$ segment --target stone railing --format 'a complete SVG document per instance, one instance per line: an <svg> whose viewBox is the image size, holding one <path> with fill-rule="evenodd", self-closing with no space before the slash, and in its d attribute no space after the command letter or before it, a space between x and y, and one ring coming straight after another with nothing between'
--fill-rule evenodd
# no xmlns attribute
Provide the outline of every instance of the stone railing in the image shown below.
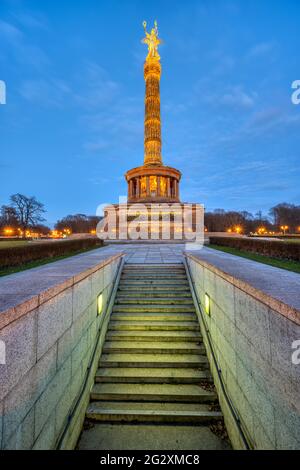
<svg viewBox="0 0 300 470"><path fill-rule="evenodd" d="M234 448L243 448L241 438L224 399L220 383L221 377L230 400L240 420L241 426L251 446L255 449L300 449L300 366L295 359L300 356L296 354L295 346L300 339L300 275L209 249L204 249L200 252L186 255L193 284L204 315L205 323L215 354L219 368L219 373L214 365L206 339L206 345L226 424ZM202 331L205 325L201 322ZM203 334L204 340L208 336Z"/></svg>
<svg viewBox="0 0 300 470"><path fill-rule="evenodd" d="M0 449L51 449L55 448L81 390L94 349L98 333L101 329L109 297L113 287L113 282L121 259L122 253L115 254L107 248L103 248L0 279L0 372ZM85 410L83 406L80 412L73 416L72 429L67 433L62 448L74 447L82 426ZM97 301L102 293L102 306L101 311Z"/></svg>

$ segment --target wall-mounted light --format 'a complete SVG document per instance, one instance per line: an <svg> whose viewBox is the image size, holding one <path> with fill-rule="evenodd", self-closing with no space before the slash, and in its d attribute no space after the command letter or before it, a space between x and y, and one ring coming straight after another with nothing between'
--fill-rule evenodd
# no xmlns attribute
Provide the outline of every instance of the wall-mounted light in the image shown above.
<svg viewBox="0 0 300 470"><path fill-rule="evenodd" d="M205 313L209 316L210 316L211 310L211 301L210 296L206 293L205 292L204 307Z"/></svg>
<svg viewBox="0 0 300 470"><path fill-rule="evenodd" d="M97 313L99 316L102 312L103 306L103 295L102 293L98 295L97 300Z"/></svg>

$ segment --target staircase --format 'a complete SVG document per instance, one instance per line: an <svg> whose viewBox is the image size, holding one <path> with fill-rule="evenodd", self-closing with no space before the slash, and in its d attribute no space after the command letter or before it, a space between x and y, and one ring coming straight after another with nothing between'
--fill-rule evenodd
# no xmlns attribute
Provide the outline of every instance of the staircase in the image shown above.
<svg viewBox="0 0 300 470"><path fill-rule="evenodd" d="M113 436L114 448L124 449L130 448L128 440L133 428L127 425L136 425L136 439L143 433L148 439L141 448L155 448L155 444L149 441L149 429L144 426L151 423L155 427L156 433L168 426L163 435L167 436L172 428L184 427L179 431L181 438L176 440L178 448L189 448L180 446L183 430L196 425L198 434L210 440L212 448L224 448L225 443L211 432L211 424L217 423L216 428L222 421L222 415L218 406L218 399L215 393L190 289L183 265L135 265L125 264L122 274L110 321L100 362L86 415L88 425L79 442L79 448L100 448L109 432ZM210 448L207 442L199 443L199 448ZM121 444L123 432L127 431L127 439ZM160 442L160 449L164 449L164 443ZM193 429L189 428L190 433L196 434ZM201 435L200 428L205 428ZM93 445L88 444L92 438Z"/></svg>

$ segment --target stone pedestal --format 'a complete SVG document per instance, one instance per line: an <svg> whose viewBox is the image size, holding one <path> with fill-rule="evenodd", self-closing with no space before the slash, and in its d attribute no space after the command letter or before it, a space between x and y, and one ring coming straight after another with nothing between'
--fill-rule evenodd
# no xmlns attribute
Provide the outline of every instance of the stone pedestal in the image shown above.
<svg viewBox="0 0 300 470"><path fill-rule="evenodd" d="M204 209L202 205L191 203L170 203L140 203L116 204L105 207L105 217L101 227L102 233L108 233L107 240L130 240L134 241L139 240L145 240L176 241L180 242L195 241L195 237L204 234ZM98 236L101 235L98 231Z"/></svg>

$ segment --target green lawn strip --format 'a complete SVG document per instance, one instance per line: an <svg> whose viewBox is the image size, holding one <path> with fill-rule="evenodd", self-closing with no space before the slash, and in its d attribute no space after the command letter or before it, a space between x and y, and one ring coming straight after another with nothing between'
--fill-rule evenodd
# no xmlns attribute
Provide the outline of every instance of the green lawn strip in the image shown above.
<svg viewBox="0 0 300 470"><path fill-rule="evenodd" d="M234 248L215 245L208 245L208 247L217 250L224 252L258 262L264 264L294 272L300 273L300 263L296 261L282 260L262 255L244 251L239 250Z"/></svg>
<svg viewBox="0 0 300 470"><path fill-rule="evenodd" d="M96 246L98 247L94 247L82 250L78 250L74 252L70 252L65 254L65 255L48 258L44 258L39 260L37 260L18 266L4 268L0 269L0 277L11 274L19 272L30 269L57 261L65 259L73 256L79 254L91 251L95 249L102 248L101 246Z"/></svg>

